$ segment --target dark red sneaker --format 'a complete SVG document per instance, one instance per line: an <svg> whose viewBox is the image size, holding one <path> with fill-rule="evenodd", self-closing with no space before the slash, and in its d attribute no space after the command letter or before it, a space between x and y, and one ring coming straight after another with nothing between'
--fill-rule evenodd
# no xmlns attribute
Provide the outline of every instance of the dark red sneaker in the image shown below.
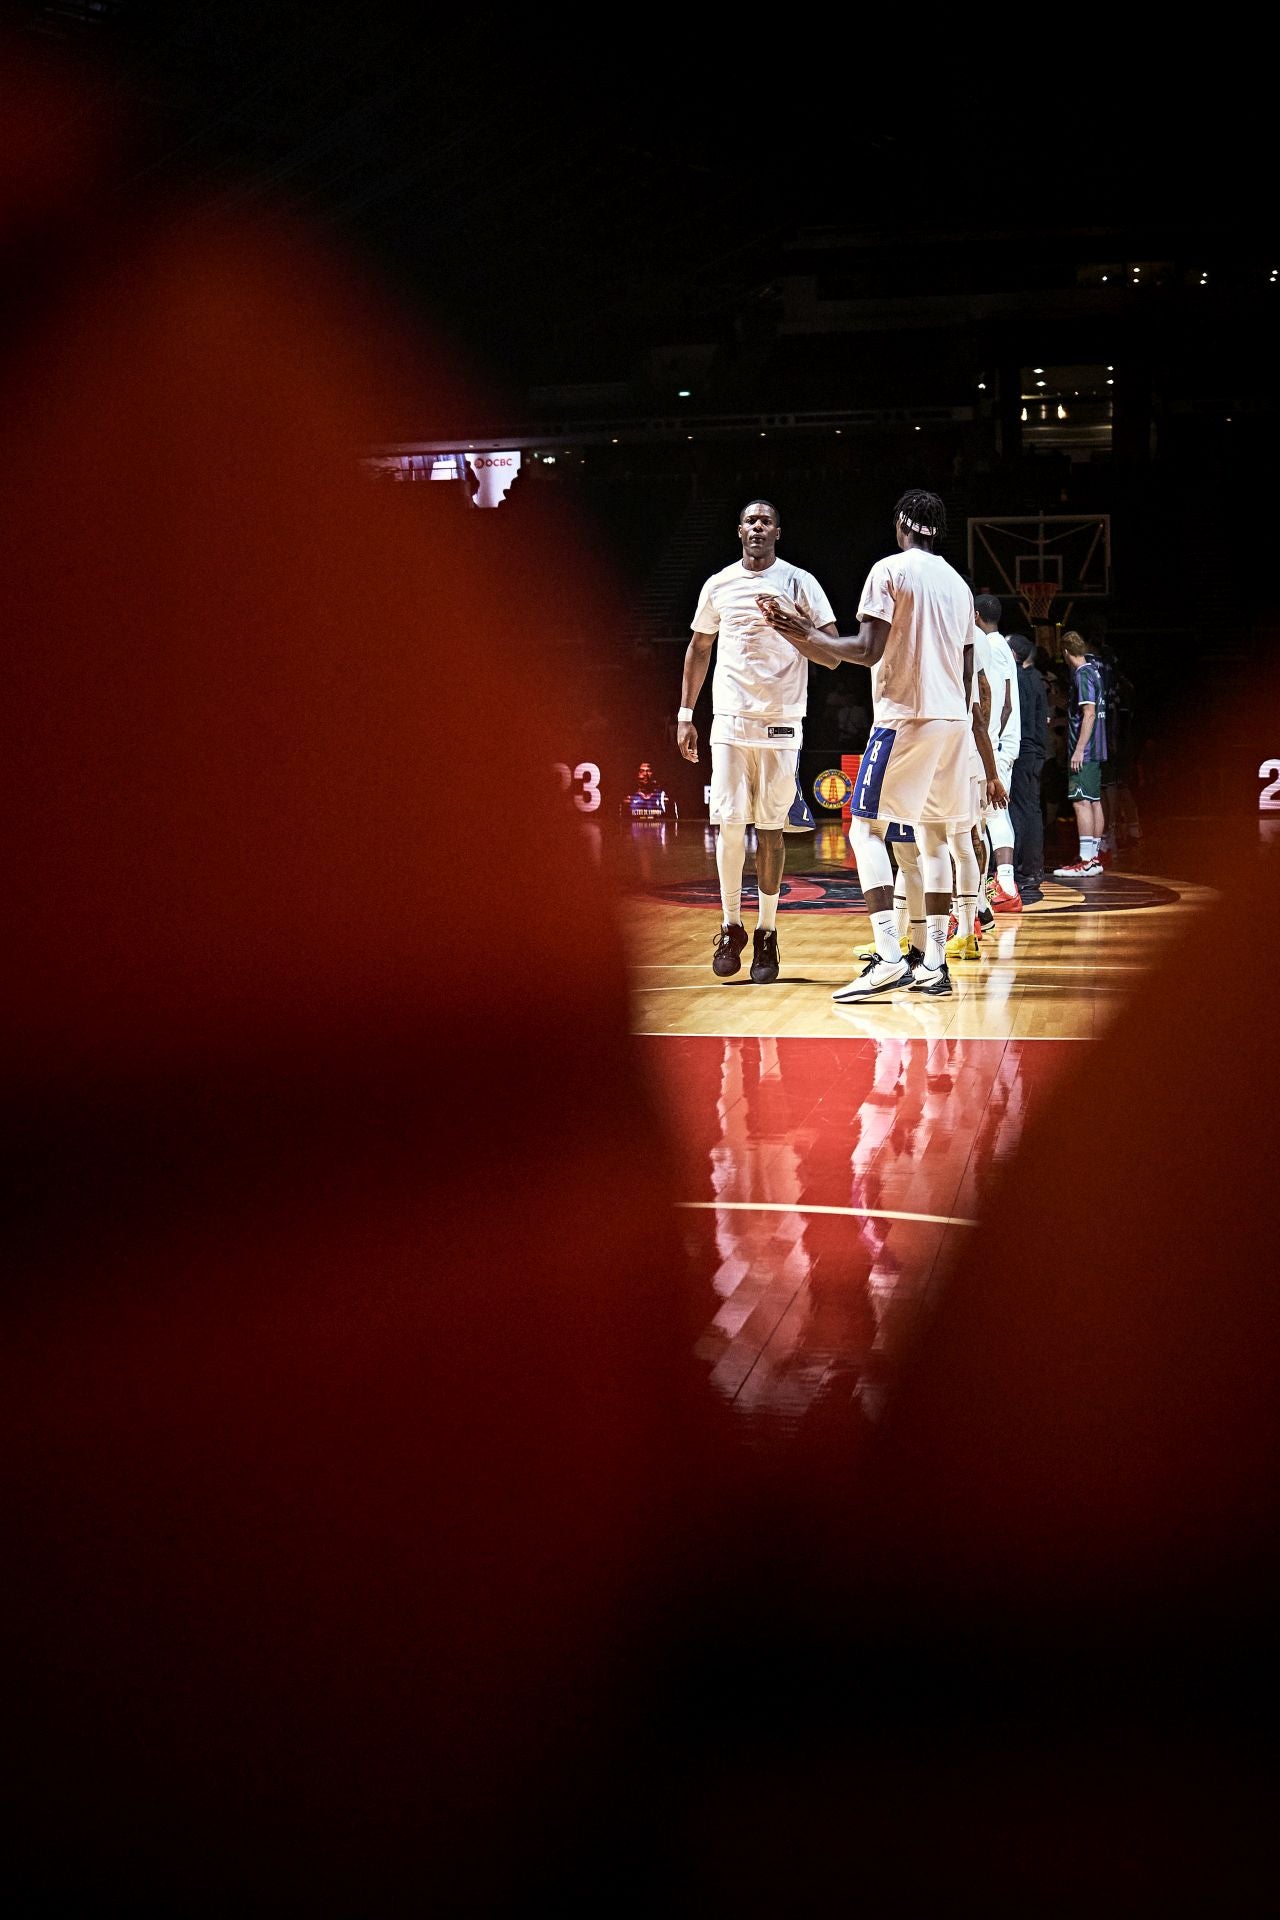
<svg viewBox="0 0 1280 1920"><path fill-rule="evenodd" d="M730 977L740 971L741 963L740 957L747 943L747 933L745 927L738 923L722 925L715 939L712 963L713 972L720 978Z"/></svg>
<svg viewBox="0 0 1280 1920"><path fill-rule="evenodd" d="M753 982L759 984L771 983L778 978L780 961L776 929L757 929L753 935L753 958L750 970L750 977Z"/></svg>

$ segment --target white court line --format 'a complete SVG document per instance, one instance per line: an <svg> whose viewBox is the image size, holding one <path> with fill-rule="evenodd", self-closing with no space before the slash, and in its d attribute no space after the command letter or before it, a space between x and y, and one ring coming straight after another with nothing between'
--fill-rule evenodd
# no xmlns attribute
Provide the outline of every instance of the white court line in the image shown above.
<svg viewBox="0 0 1280 1920"><path fill-rule="evenodd" d="M941 1224L973 1227L979 1224L977 1220L965 1217L936 1215L883 1209L803 1204L728 1201L674 1202L677 1207L694 1210L735 1211L762 1211L789 1214L811 1214L882 1219L931 1224Z"/></svg>
<svg viewBox="0 0 1280 1920"><path fill-rule="evenodd" d="M638 986L633 990L638 994L656 994L661 993L699 991L720 992L724 990L722 981L716 980L694 983L658 986ZM782 984L823 986L826 982L806 981L783 982ZM750 983L745 981L739 984L744 987Z"/></svg>
<svg viewBox="0 0 1280 1920"><path fill-rule="evenodd" d="M1012 956L1006 961L993 957L991 965L1016 966L1020 975L1032 973L1068 973L1074 975L1087 974L1091 977L1099 972L1144 975L1151 969L1141 962L1100 962L1088 960L1018 959ZM828 986L839 977L834 974L827 979L799 978L782 981L786 985ZM654 993L686 990L682 985L662 986L636 985L636 993ZM719 980L690 983L693 990L721 990L723 983ZM669 968L659 963L645 963L649 970L694 970L692 966L673 964ZM981 977L972 979L967 975L956 975L957 979L971 988L982 986Z"/></svg>
<svg viewBox="0 0 1280 1920"><path fill-rule="evenodd" d="M1094 1035L1033 1035L972 1033L958 1034L943 1032L931 1034L874 1033L855 1030L848 1036L857 1039L891 1039L898 1043L930 1045L944 1041L961 1043L1006 1044L1026 1044L1034 1042L1061 1043L1093 1043ZM754 1031L645 1029L638 1027L632 1029L633 1037L719 1039L739 1039L743 1040L812 1038L826 1040L832 1038L832 1031L794 1033L790 1032L771 1033ZM654 989L646 991L666 991L675 989Z"/></svg>

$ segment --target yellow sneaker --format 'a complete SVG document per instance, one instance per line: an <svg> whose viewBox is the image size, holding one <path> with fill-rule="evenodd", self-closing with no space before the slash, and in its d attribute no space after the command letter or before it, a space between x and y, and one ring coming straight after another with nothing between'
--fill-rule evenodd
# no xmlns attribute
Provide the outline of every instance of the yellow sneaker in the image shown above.
<svg viewBox="0 0 1280 1920"><path fill-rule="evenodd" d="M980 958L980 945L974 934L964 935L958 933L945 944L946 957L950 960L976 960Z"/></svg>
<svg viewBox="0 0 1280 1920"><path fill-rule="evenodd" d="M857 957L864 962L879 958L877 949L873 945L859 953ZM899 941L900 952L905 956L909 955L912 949L910 938L906 936Z"/></svg>

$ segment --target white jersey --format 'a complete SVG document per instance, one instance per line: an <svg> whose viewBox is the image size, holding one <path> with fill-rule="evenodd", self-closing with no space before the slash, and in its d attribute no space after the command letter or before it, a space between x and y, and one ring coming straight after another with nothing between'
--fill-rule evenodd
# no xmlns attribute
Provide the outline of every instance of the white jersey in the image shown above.
<svg viewBox="0 0 1280 1920"><path fill-rule="evenodd" d="M834 612L818 581L806 571L776 558L769 568L754 572L738 560L710 577L702 588L692 625L693 631L718 635L717 655L712 684L713 714L802 721L807 705L809 661L769 626L756 604L756 595L769 593L792 603L811 624L820 627L834 623Z"/></svg>
<svg viewBox="0 0 1280 1920"><path fill-rule="evenodd" d="M990 653L989 637L975 622L971 698L973 707L979 707L979 693L978 676L980 672L984 675L991 693L992 718L989 723L989 732L994 746L996 722L998 715L995 711L998 684L994 681ZM986 772L977 746L971 733L969 751L969 775L986 781Z"/></svg>
<svg viewBox="0 0 1280 1920"><path fill-rule="evenodd" d="M871 616L888 622L890 631L874 685L875 724L889 726L910 719L966 719L963 649L973 643L976 631L972 593L962 577L942 558L921 548L909 548L881 561L872 568L863 589L858 610L859 622Z"/></svg>
<svg viewBox="0 0 1280 1920"><path fill-rule="evenodd" d="M994 748L1002 760L1010 764L1017 758L1021 742L1021 717L1019 696L1016 678L1018 667L1007 640L998 631L986 635L991 661L989 676L992 694L990 731ZM1006 691L1010 700L1009 719L1000 731L1000 719L1005 707Z"/></svg>

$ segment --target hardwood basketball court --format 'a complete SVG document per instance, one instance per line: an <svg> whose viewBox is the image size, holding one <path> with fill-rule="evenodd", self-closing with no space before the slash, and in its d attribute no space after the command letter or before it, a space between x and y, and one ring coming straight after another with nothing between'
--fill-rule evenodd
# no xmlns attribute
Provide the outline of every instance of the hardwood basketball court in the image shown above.
<svg viewBox="0 0 1280 1920"><path fill-rule="evenodd" d="M698 1347L712 1390L735 1409L745 1438L757 1445L876 1413L897 1351L931 1290L952 1260L987 1256L977 1222L993 1180L1017 1150L1028 1116L1058 1097L1063 1070L1081 1046L1105 1041L1107 1026L1158 958L1213 896L1168 864L1131 854L1097 878L1045 883L1044 900L1016 916L1000 916L977 962L952 964L953 998L936 1002L901 992L861 1007L834 1004L831 992L857 974L870 936L852 854L838 822L787 837L787 869L778 921L781 978L767 987L749 981L750 946L738 977L718 980L709 966L720 915L713 832L704 822L596 827L602 860L616 869L625 891L634 1026L677 1140L687 1247L709 1309ZM1062 1111L1064 1216L1070 1205L1073 1114ZM744 925L755 924L751 854L744 880Z"/></svg>

